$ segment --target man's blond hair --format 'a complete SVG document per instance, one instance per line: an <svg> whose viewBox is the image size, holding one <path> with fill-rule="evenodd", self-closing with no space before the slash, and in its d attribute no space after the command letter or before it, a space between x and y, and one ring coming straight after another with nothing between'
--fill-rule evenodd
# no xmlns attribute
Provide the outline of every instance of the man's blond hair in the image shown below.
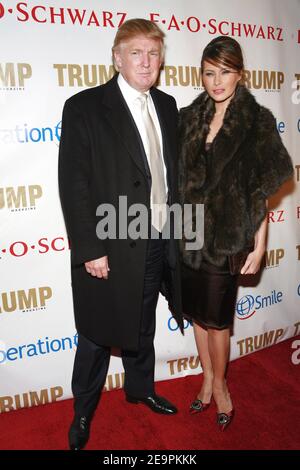
<svg viewBox="0 0 300 470"><path fill-rule="evenodd" d="M136 18L128 20L122 24L117 33L115 37L114 42L112 49L113 60L116 71L118 69L115 63L114 56L114 52L119 48L120 44L126 42L131 39L138 36L144 36L150 39L154 39L159 41L161 45L161 57L163 60L164 52L164 41L165 33L158 27L156 23L150 21L142 18Z"/></svg>

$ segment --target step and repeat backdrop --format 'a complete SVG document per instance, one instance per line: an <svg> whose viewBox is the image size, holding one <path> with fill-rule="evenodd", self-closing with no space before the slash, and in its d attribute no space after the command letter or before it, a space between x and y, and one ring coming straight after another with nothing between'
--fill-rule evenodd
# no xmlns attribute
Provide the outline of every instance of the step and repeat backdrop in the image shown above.
<svg viewBox="0 0 300 470"><path fill-rule="evenodd" d="M70 252L58 195L57 166L63 104L68 97L84 89L105 83L114 73L111 60L111 46L118 27L127 19L140 16L157 22L166 34L166 57L160 80L160 88L175 97L179 108L187 105L203 90L199 64L202 50L209 41L219 35L229 35L240 41L245 55L247 85L259 102L270 108L277 118L278 130L293 159L295 170L294 181L286 184L269 203L269 236L264 268L259 278L239 287L236 309L235 325L231 341L231 359L237 359L300 333L300 160L299 156L300 138L300 0L253 0L249 2L215 0L211 2L200 0L113 0L78 0L28 1L0 0L0 32L1 42L0 73L0 355L0 413L72 397L70 383L77 338L73 317L70 272ZM163 298L160 297L157 312L156 350L157 354L156 380L170 379L201 372L190 323L186 322L184 337L180 334ZM112 356L105 390L122 387L124 376L121 361L117 354Z"/></svg>

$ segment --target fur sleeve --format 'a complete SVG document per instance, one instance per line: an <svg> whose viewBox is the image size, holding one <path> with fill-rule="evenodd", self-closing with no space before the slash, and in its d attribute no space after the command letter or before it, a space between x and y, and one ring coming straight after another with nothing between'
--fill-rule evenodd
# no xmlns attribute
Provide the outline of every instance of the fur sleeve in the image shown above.
<svg viewBox="0 0 300 470"><path fill-rule="evenodd" d="M292 161L282 141L276 126L276 121L273 115L268 109L261 107L258 122L258 139L257 143L258 155L258 170L261 183L261 191L265 194L266 198L275 193L284 182L293 176L293 166Z"/></svg>

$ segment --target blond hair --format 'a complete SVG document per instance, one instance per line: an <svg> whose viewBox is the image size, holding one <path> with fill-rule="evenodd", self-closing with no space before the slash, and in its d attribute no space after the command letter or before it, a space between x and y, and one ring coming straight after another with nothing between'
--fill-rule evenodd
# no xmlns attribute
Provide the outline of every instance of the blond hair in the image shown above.
<svg viewBox="0 0 300 470"><path fill-rule="evenodd" d="M118 69L115 63L114 56L114 52L117 50L121 43L123 43L137 36L145 36L150 39L158 40L161 44L161 56L163 59L164 53L164 41L165 33L158 27L156 23L150 21L142 18L134 18L136 19L131 19L124 22L117 32L114 41L112 49L113 60L116 71Z"/></svg>

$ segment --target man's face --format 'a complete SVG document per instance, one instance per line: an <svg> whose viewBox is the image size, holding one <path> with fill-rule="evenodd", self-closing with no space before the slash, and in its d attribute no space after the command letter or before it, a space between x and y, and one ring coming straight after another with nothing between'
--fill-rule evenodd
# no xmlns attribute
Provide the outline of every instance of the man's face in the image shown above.
<svg viewBox="0 0 300 470"><path fill-rule="evenodd" d="M161 44L160 40L147 38L146 36L135 36L129 40L120 44L116 51L114 53L115 62L121 74L130 86L141 92L146 92L154 85L157 79L162 61L161 55L162 56Z"/></svg>

